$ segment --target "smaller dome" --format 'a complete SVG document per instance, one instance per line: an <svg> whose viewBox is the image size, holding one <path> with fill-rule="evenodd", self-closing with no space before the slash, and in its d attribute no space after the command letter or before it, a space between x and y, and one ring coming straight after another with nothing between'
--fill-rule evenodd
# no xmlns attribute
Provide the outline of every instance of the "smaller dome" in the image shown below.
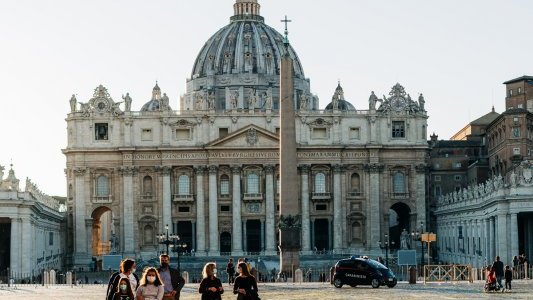
<svg viewBox="0 0 533 300"><path fill-rule="evenodd" d="M349 102L345 100L339 100L338 106L338 110L345 111L356 111L356 108ZM326 106L325 110L333 110L333 102L331 102Z"/></svg>
<svg viewBox="0 0 533 300"><path fill-rule="evenodd" d="M142 112L153 111L160 111L160 101L158 100L151 100L145 104L141 109Z"/></svg>
<svg viewBox="0 0 533 300"><path fill-rule="evenodd" d="M344 96L344 92L339 81L339 83L332 98L332 102L331 102L326 106L325 110L330 110L330 111L334 109L344 111L356 111L355 107L349 102L345 100Z"/></svg>

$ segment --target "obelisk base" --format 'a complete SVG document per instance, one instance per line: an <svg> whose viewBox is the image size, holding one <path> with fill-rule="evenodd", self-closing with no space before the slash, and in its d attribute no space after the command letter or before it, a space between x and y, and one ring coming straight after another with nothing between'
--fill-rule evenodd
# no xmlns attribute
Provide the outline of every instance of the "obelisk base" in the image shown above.
<svg viewBox="0 0 533 300"><path fill-rule="evenodd" d="M300 242L300 228L296 227L292 227L290 228L280 228L280 247L279 245L280 253L280 272L278 275L278 280L283 280L283 281L294 278L294 271L299 268L300 260L300 251L301 247Z"/></svg>

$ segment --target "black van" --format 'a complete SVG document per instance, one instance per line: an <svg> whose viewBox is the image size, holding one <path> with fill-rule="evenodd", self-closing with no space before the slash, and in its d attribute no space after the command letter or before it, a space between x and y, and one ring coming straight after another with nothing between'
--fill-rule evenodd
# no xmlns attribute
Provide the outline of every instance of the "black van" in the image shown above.
<svg viewBox="0 0 533 300"><path fill-rule="evenodd" d="M374 288L378 288L383 285L385 285L391 288L397 285L397 280L392 271L382 264L366 257L358 258L352 257L348 259L342 259L336 263L334 272L333 283L336 288L340 288L345 284L355 287L357 285L370 285Z"/></svg>

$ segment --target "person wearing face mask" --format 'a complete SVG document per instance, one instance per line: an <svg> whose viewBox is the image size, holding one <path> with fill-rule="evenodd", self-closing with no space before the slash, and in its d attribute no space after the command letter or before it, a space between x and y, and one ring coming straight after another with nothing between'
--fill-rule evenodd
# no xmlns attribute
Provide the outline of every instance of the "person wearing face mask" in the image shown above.
<svg viewBox="0 0 533 300"><path fill-rule="evenodd" d="M233 289L233 293L238 295L236 300L260 300L258 293L257 282L254 276L250 274L247 264L244 262L238 263L238 271L240 275L236 278L234 284Z"/></svg>
<svg viewBox="0 0 533 300"><path fill-rule="evenodd" d="M145 270L141 279L139 287L137 290L136 297L137 300L162 300L164 293L164 288L158 272L155 268L151 267Z"/></svg>
<svg viewBox="0 0 533 300"><path fill-rule="evenodd" d="M127 258L122 260L120 266L120 271L112 274L109 280L108 285L106 296L106 300L113 300L114 294L117 290L121 278L125 278L129 281L132 291L135 291L137 289L139 280L135 272L136 265L134 260Z"/></svg>
<svg viewBox="0 0 533 300"><path fill-rule="evenodd" d="M114 300L134 300L134 294L131 288L130 281L126 278L121 278L119 282L118 289L115 293L113 299Z"/></svg>
<svg viewBox="0 0 533 300"><path fill-rule="evenodd" d="M180 300L180 292L183 287L185 283L184 278L180 275L179 271L175 269L170 267L170 257L166 254L162 254L160 257L160 268L157 269L159 273L162 281L164 285L164 300Z"/></svg>
<svg viewBox="0 0 533 300"><path fill-rule="evenodd" d="M199 293L202 294L201 300L222 300L221 296L224 291L221 281L216 276L217 271L216 264L211 262L212 263L207 263L204 267L202 272L203 278L200 284Z"/></svg>

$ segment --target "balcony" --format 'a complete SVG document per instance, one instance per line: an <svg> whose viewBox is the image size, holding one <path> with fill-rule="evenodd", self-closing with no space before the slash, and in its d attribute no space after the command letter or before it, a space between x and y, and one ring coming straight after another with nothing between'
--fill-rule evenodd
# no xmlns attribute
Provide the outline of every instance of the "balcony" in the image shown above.
<svg viewBox="0 0 533 300"><path fill-rule="evenodd" d="M113 200L111 195L107 196L97 196L93 197L92 203L93 202L95 204L111 204Z"/></svg>
<svg viewBox="0 0 533 300"><path fill-rule="evenodd" d="M356 198L360 198L363 197L363 193L362 192L358 192L354 191L352 192L348 192L346 196L348 197L346 198L352 198L352 199Z"/></svg>
<svg viewBox="0 0 533 300"><path fill-rule="evenodd" d="M321 193L313 192L311 196L312 201L317 202L329 202L331 199L331 193L327 193L325 192Z"/></svg>
<svg viewBox="0 0 533 300"><path fill-rule="evenodd" d="M263 201L263 194L261 193L244 193L243 197L243 201L249 203L259 203Z"/></svg>
<svg viewBox="0 0 533 300"><path fill-rule="evenodd" d="M192 194L174 194L173 197L173 201L176 203L194 203L195 201L194 195Z"/></svg>
<svg viewBox="0 0 533 300"><path fill-rule="evenodd" d="M410 193L406 192L408 193L394 193L394 192L390 194L391 199L409 199L410 197Z"/></svg>

